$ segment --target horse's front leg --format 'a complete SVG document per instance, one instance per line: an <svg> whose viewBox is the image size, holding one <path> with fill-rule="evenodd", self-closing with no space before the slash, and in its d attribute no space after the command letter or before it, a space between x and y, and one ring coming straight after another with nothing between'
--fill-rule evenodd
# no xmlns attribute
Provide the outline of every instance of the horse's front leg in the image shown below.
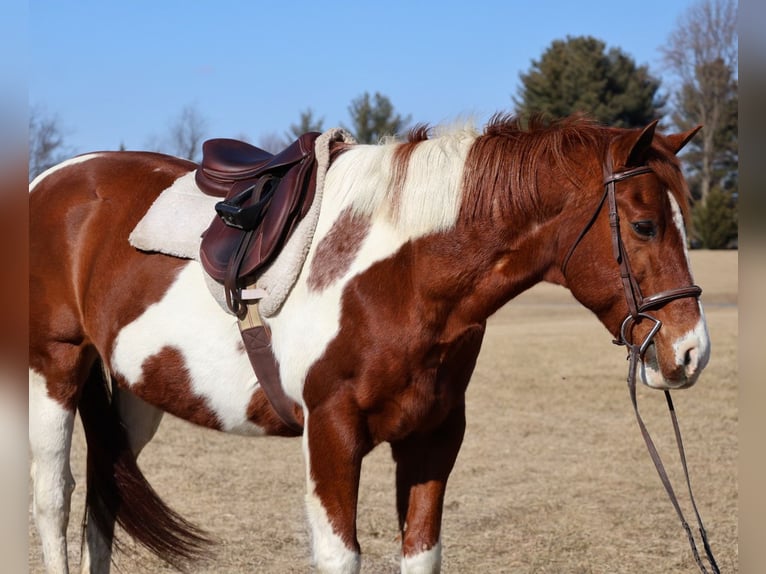
<svg viewBox="0 0 766 574"><path fill-rule="evenodd" d="M400 529L402 533L402 549L401 572L409 574L422 574L439 573L441 565L441 544L440 537L442 513L447 479L453 467L464 436L465 424L464 402L459 404L439 427L426 433L416 433L401 441L392 443L392 454L396 462L397 504Z"/></svg>
<svg viewBox="0 0 766 574"><path fill-rule="evenodd" d="M350 404L341 404L341 400L327 402L305 414L303 445L307 471L307 484L306 507L312 533L313 558L318 572L325 573L352 574L360 571L360 549L356 532L356 519L359 483L362 458L370 451L369 439L363 429L358 411Z"/></svg>

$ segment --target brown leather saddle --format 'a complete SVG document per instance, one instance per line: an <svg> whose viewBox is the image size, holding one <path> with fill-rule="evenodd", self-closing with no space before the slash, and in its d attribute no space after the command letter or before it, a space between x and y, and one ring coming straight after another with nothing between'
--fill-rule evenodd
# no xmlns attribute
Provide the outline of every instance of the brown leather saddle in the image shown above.
<svg viewBox="0 0 766 574"><path fill-rule="evenodd" d="M296 225L309 209L314 197L316 174L314 144L319 132L309 132L301 136L284 150L275 155L245 142L231 139L212 139L203 143L203 158L194 178L200 189L206 194L224 198L216 206L217 216L204 234L200 249L200 260L207 273L224 286L227 303L232 312L242 320L247 311L241 300L241 289L254 282L258 275L274 258L289 237Z"/></svg>

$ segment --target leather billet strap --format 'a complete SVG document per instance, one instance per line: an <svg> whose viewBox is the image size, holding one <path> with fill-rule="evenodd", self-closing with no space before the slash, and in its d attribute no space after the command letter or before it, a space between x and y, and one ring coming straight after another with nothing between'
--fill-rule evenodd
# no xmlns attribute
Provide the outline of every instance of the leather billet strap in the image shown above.
<svg viewBox="0 0 766 574"><path fill-rule="evenodd" d="M296 403L286 395L282 386L279 371L279 367L271 346L271 334L267 327L261 322L256 303L242 306L246 309L244 316L239 322L240 331L247 354L258 381L271 406L283 422L297 435L302 435L303 427L295 415Z"/></svg>
<svg viewBox="0 0 766 574"><path fill-rule="evenodd" d="M225 271L224 284L224 290L227 306L240 320L244 319L247 313L247 307L242 301L239 283L239 277L241 268L253 238L256 229L262 220L265 209L267 207L274 189L279 180L269 175L263 177L253 186L249 188L239 195L246 199L255 198L255 204L247 208L243 208L237 203L227 203L228 200L220 202L216 205L216 211L228 226L235 227L241 230L236 246L231 256ZM248 215L243 218L243 213Z"/></svg>

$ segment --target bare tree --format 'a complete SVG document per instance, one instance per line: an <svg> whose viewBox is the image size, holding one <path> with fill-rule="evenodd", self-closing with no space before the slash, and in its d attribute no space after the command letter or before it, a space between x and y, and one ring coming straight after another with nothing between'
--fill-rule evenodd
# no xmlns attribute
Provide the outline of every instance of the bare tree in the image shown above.
<svg viewBox="0 0 766 574"><path fill-rule="evenodd" d="M286 138L275 132L266 132L268 133L261 134L258 140L258 147L275 154L282 150L287 145Z"/></svg>
<svg viewBox="0 0 766 574"><path fill-rule="evenodd" d="M39 174L63 160L69 152L64 143L64 135L59 118L55 115L47 113L40 105L31 106L29 113L29 143L28 164L30 181Z"/></svg>
<svg viewBox="0 0 766 574"><path fill-rule="evenodd" d="M207 121L195 105L187 105L182 110L178 117L171 123L166 146L162 146L167 152L180 157L194 161L200 160L201 145L206 137Z"/></svg>
<svg viewBox="0 0 766 574"><path fill-rule="evenodd" d="M258 146L267 151L273 153L277 153L289 145L296 139L303 134L307 132L314 131L321 132L324 118L315 119L313 110L309 107L305 111L300 113L300 118L298 123L292 123L289 130L285 131L281 137L277 132L268 132L261 135L258 140Z"/></svg>
<svg viewBox="0 0 766 574"><path fill-rule="evenodd" d="M737 0L699 0L680 17L676 28L670 37L666 47L662 48L664 62L668 70L676 76L679 82L674 97L676 112L672 119L679 129L687 129L691 123L704 124L699 158L699 191L701 202L705 202L713 184L715 166L721 135L731 123L732 100L737 100L738 37L736 28Z"/></svg>

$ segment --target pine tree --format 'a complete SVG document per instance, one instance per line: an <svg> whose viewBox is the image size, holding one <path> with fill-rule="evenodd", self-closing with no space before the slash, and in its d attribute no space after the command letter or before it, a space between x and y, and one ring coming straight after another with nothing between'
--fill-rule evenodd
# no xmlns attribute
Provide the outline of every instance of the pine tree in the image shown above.
<svg viewBox="0 0 766 574"><path fill-rule="evenodd" d="M309 106L305 112L301 112L300 116L300 120L298 124L291 124L290 129L286 134L287 143L290 143L304 133L314 131L321 132L323 127L324 118L314 119L313 115L313 111Z"/></svg>
<svg viewBox="0 0 766 574"><path fill-rule="evenodd" d="M617 48L607 50L604 42L589 36L569 37L565 40L555 40L538 61L533 59L531 70L520 75L521 85L518 95L514 100L518 113L524 116L540 113L556 118L563 117L576 113L582 113L604 124L619 127L642 127L660 116L664 101L657 93L661 82L649 74L647 66L636 66L634 60Z"/></svg>
<svg viewBox="0 0 766 574"><path fill-rule="evenodd" d="M369 92L365 93L353 100L348 109L353 127L345 128L361 143L377 143L383 136L399 134L405 130L411 119L409 115L404 118L395 112L390 99L376 91L372 102Z"/></svg>

